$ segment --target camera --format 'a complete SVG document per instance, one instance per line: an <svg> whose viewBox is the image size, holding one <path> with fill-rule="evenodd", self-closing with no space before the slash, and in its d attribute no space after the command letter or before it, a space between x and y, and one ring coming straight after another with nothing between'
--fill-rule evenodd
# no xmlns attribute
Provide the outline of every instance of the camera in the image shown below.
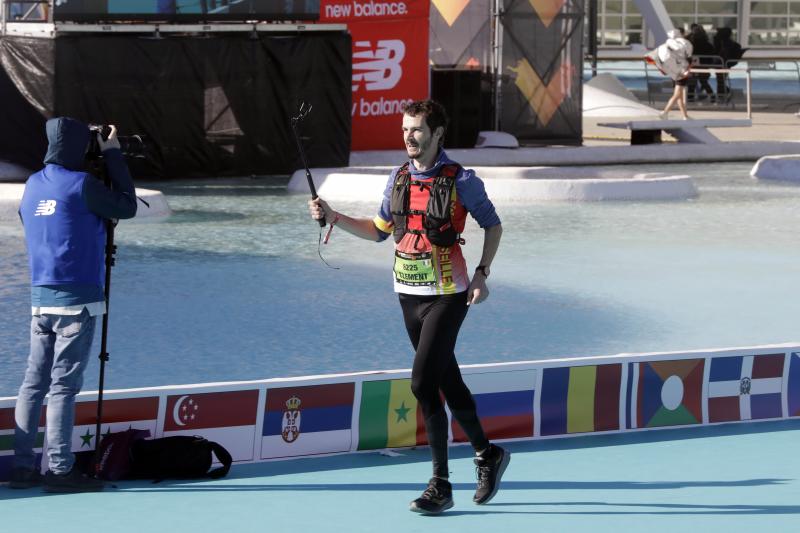
<svg viewBox="0 0 800 533"><path fill-rule="evenodd" d="M145 136L141 135L122 136L118 135L117 138L119 142L121 151L125 157L147 159ZM111 133L111 126L105 125L89 124L90 136L89 145L86 156L89 159L98 159L102 158L102 152L96 135L101 135L105 141Z"/></svg>

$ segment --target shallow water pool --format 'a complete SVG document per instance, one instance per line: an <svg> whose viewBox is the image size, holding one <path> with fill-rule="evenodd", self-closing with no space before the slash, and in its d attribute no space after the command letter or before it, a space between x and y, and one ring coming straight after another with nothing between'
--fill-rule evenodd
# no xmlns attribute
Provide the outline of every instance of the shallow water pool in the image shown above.
<svg viewBox="0 0 800 533"><path fill-rule="evenodd" d="M800 187L757 182L749 177L750 163L703 165L642 165L643 172L688 173L696 178L700 195L697 199L675 202L542 203L525 206L497 206L506 230L490 281L491 298L470 311L456 350L461 363L475 363L800 341ZM113 275L107 388L118 388L410 367L412 354L391 282L391 244L360 241L336 229L323 254L338 270L327 268L317 257L318 226L306 217L306 197L286 195L283 182L264 180L209 181L143 184L163 190L176 214L164 222L122 222L117 230L118 256ZM29 300L27 263L20 225L0 223L0 395L14 395L21 380L28 348ZM480 252L480 231L471 220L465 236L467 260L474 267ZM334 205L347 213L372 217L378 202ZM97 388L97 364L87 374L85 390ZM99 352L99 336L93 354Z"/></svg>

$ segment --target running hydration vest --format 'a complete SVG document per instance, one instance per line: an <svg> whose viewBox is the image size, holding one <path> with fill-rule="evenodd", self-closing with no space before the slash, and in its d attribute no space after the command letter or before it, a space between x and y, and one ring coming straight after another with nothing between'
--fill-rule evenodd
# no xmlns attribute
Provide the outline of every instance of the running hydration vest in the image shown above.
<svg viewBox="0 0 800 533"><path fill-rule="evenodd" d="M438 175L431 181L413 179L409 171L409 163L407 162L397 171L390 201L390 208L394 225L393 234L395 242L399 243L406 233L425 235L433 246L452 247L458 240L459 236L455 229L452 219L453 206L455 199L455 179L461 167L457 164L442 165ZM427 199L425 211L410 209L411 196L424 195ZM409 215L421 215L422 222L419 228L410 228L408 222Z"/></svg>

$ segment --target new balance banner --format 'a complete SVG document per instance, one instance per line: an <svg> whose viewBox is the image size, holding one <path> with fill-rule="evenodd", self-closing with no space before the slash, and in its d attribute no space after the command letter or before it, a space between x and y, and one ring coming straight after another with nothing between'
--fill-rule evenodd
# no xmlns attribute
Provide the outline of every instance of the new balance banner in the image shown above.
<svg viewBox="0 0 800 533"><path fill-rule="evenodd" d="M166 415L164 425L164 436L183 435L200 435L225 447L231 454L235 461L252 460L258 407L259 390L172 395L167 398Z"/></svg>
<svg viewBox="0 0 800 533"><path fill-rule="evenodd" d="M427 98L429 94L428 70L429 0L366 0L322 0L320 12L320 22L335 23L347 23L352 37L352 150L391 149L402 149L402 105L410 101Z"/></svg>

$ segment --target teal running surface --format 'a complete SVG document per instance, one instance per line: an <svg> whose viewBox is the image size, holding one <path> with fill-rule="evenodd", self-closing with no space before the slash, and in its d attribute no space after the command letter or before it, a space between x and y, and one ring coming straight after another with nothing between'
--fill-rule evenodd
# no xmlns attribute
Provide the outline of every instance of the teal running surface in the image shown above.
<svg viewBox="0 0 800 533"><path fill-rule="evenodd" d="M800 419L782 421L508 443L503 444L513 455L497 496L488 505L476 506L471 501L475 486L474 470L468 446L452 447L450 467L456 506L437 517L421 516L408 511L408 503L423 491L431 471L428 448L401 450L389 455L374 452L234 466L227 478L216 481L119 482L101 494L49 495L38 489L16 491L0 486L0 532L88 532L100 530L119 532L181 531L202 532L376 532L384 533L437 532L661 532L691 531L714 532L790 532L800 530Z"/></svg>

